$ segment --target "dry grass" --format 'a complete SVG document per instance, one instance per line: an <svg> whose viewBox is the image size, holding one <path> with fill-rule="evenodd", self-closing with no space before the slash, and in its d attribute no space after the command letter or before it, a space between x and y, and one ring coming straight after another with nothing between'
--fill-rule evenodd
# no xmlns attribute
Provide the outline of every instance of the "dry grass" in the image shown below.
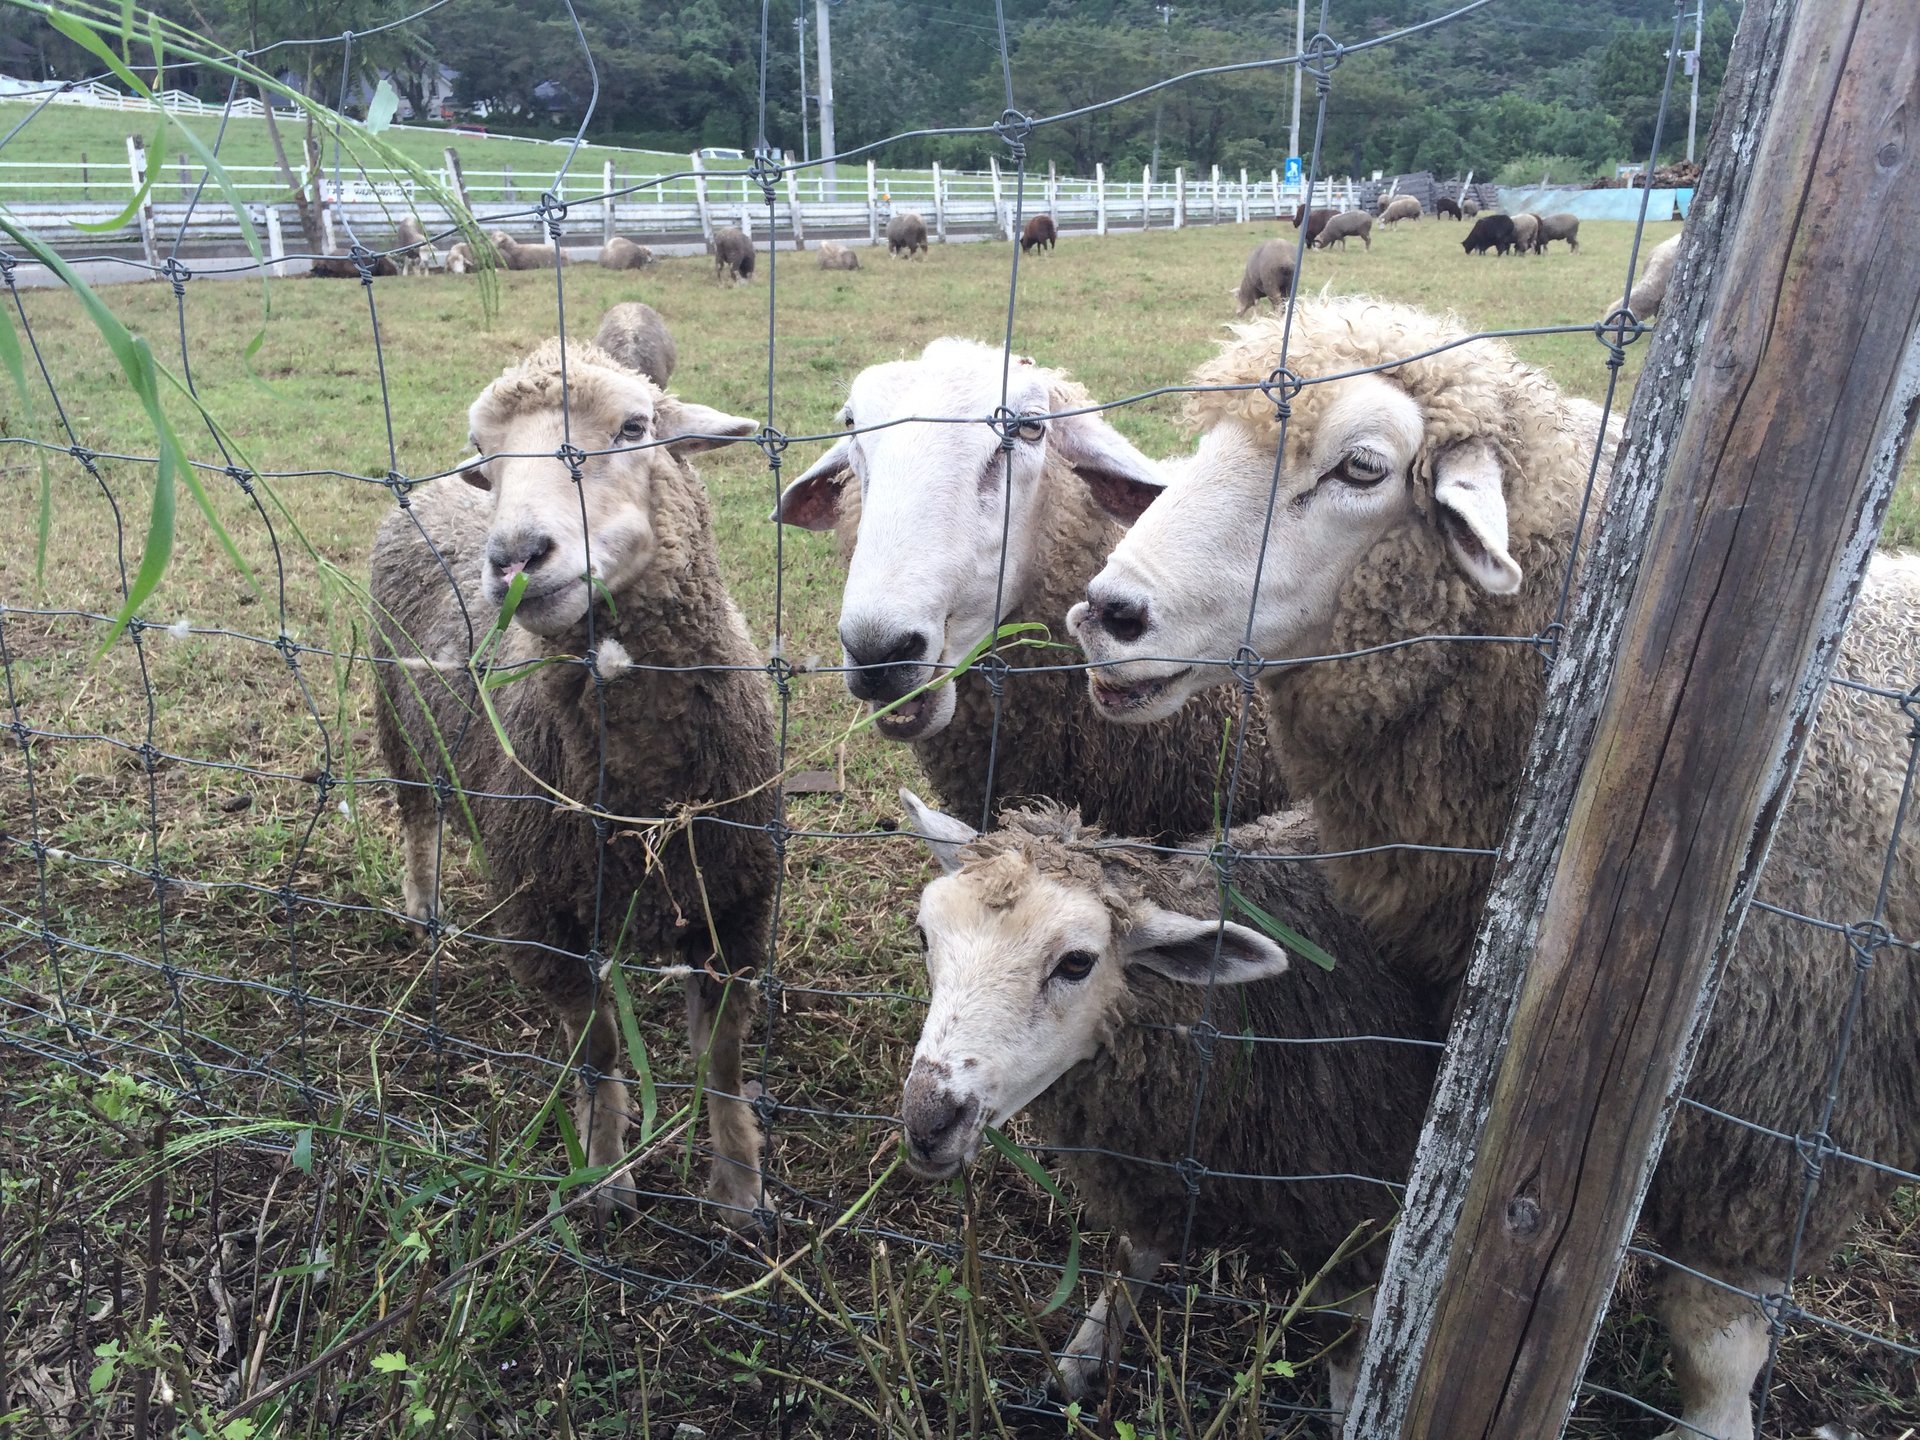
<svg viewBox="0 0 1920 1440"><path fill-rule="evenodd" d="M460 279L382 280L375 289L385 404L366 293L357 284L277 283L254 376L241 354L262 321L257 287L190 282L183 318L199 392L260 469L343 472L275 480L261 509L218 473L211 493L259 583L250 586L186 508L171 569L148 617L196 627L188 639L154 628L97 656L98 621L22 610L110 612L140 551L152 485L146 466L105 459L99 483L63 454L47 461L55 508L42 581L31 515L35 459L7 448L15 522L0 538L8 675L34 745L5 749L6 843L0 846L0 1151L11 1404L26 1435L127 1423L137 1389L127 1360L89 1395L100 1345L171 1371L176 1408L217 1407L385 1314L408 1316L297 1390L275 1433L619 1434L696 1423L713 1436L746 1433L784 1412L799 1435L870 1431L855 1401L902 1434L970 1434L975 1407L1002 1404L1015 1431L1062 1433L1013 1404L1041 1367L992 1349L1033 1344L1023 1307L1043 1304L1054 1273L1007 1262L968 1271L978 1252L1056 1264L1069 1234L1059 1206L1004 1164L976 1175L971 1199L890 1180L859 1219L796 1269L808 1290L713 1302L764 1269L747 1243L716 1244L669 1151L642 1171L661 1198L639 1226L513 1246L447 1297L427 1289L569 1193L555 1130L523 1134L558 1077L552 1036L484 950L457 940L428 956L390 915L399 890L394 828L368 732L370 685L354 653L368 541L391 496L378 477L441 470L465 450L464 407L485 382L556 327L553 275L508 275L495 317ZM905 930L923 859L905 840L796 839L780 934L781 1013L760 1027L790 1254L881 1174L923 984ZM642 297L666 313L680 344L679 392L736 413L768 415L768 281L778 297L771 423L793 436L827 431L851 373L951 332L997 339L1006 323L1006 251L976 244L838 275L788 254L753 286L717 290L706 261L671 261L639 277L576 269L564 277L569 331L584 335L613 300ZM1013 345L1073 371L1105 398L1177 382L1212 346L1253 227L1076 241L1022 263ZM1591 320L1619 290L1627 228L1590 225L1581 254L1505 262L1461 258L1456 227L1428 223L1308 261L1308 280L1456 310L1489 329ZM1917 1418L1913 1370L1814 1332L1789 1341L1777 1383L1782 1436L1838 1416L1877 1437ZM32 292L26 311L80 443L98 452L148 453L139 410L68 296ZM1161 1320L1175 1369L1139 1384L1121 1408L1176 1433L1220 1413L1203 1392L1181 1416L1182 1373L1204 1392L1230 1390L1267 1324L1259 1306L1199 1304L1183 1346L1178 1308ZM775 627L774 476L758 449L740 446L707 459L729 581L763 641ZM1868 1331L1914 1335L1920 1282L1908 1208L1864 1233L1815 1307ZM911 756L862 734L847 744L845 792L790 801L790 824L835 835L889 826ZM825 537L785 535L778 556L787 655L834 655L839 568ZM1656 1403L1671 1403L1660 1347L1628 1287L1595 1377ZM689 1083L672 982L635 970L641 1024L670 1110ZM815 765L855 713L836 676L801 676L792 689L791 754ZM112 290L114 310L177 363L181 316L164 284ZM1575 392L1600 398L1602 348L1580 335L1516 342ZM1126 408L1115 422L1154 453L1180 443L1175 400ZM1199 1258L1203 1289L1257 1298L1260 1283L1233 1254ZM160 1092L177 1112L157 1213L146 1183ZM43 389L24 413L8 391L6 433L64 440ZM485 916L482 877L456 864L446 905L456 924ZM1615 1408L1582 1408L1580 1434L1650 1435L1659 1427ZM887 1335L895 1316L919 1344L881 1364L854 1335ZM1920 541L1920 503L1910 469L1889 535ZM158 1235L157 1333L143 1324L148 1241ZM1306 1402L1324 1393L1317 1369L1289 1383L1276 1371L1259 1378ZM216 449L176 404L190 450L219 463ZM1245 1396L1221 1434L1252 1433ZM304 646L291 664L268 640L284 631ZM1301 1361L1314 1346L1290 1333L1280 1354ZM370 1369L378 1352L406 1353L406 1368ZM289 919L274 893L285 885L304 900ZM36 863L36 837L70 857ZM66 938L50 958L41 924ZM786 473L818 452L796 444Z"/></svg>

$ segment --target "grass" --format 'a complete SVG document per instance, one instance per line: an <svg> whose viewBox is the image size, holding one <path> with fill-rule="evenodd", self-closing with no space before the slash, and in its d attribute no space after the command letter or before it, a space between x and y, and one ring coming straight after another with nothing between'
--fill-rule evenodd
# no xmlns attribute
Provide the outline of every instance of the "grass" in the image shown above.
<svg viewBox="0 0 1920 1440"><path fill-rule="evenodd" d="M1116 1433L1091 1414L1075 1428L1019 1408L1040 1367L1021 1351L1064 1339L1065 1317L1038 1319L1070 1232L1060 1205L1005 1162L981 1167L963 1196L890 1178L846 1230L823 1233L882 1173L924 983L909 935L924 857L905 840L795 839L790 850L778 965L786 987L765 1056L784 1212L795 1284L718 1302L767 1272L749 1244L717 1244L667 1144L641 1171L659 1198L641 1223L612 1236L565 1223L489 1253L581 1190L550 1108L557 1045L485 950L456 941L424 953L390 915L400 888L392 808L376 783L367 676L349 660L234 637L277 637L352 654L362 618L328 567L357 578L391 494L378 477L440 471L465 451L465 406L489 379L555 328L555 276L511 274L490 318L470 281L439 277L354 284L278 283L253 374L242 353L261 317L258 288L202 282L116 287L109 303L177 369L183 328L199 393L260 471L327 471L271 481L281 512L212 474L212 499L258 582L242 577L189 507L149 619L159 627L96 656L105 626L64 612L110 613L139 554L152 484L147 466L103 458L98 483L65 454L47 459L54 509L43 579L30 514L41 471L24 448L1 449L18 522L0 535L7 671L34 745L7 748L0 901L12 929L0 951L0 1235L7 1289L8 1394L22 1436L125 1427L155 1372L194 1425L376 1323L389 1328L327 1360L273 1420L273 1434L670 1434L680 1422L733 1436L785 1413L798 1435L992 1433ZM586 335L607 303L641 297L664 312L680 344L679 393L800 436L831 431L850 375L949 332L997 339L1006 327L1007 251L976 244L838 275L786 253L752 286L717 290L707 261L670 261L640 276L566 272L568 330ZM1012 342L1111 398L1178 381L1214 345L1254 225L1073 242L1022 263ZM1297 1294L1230 1253L1197 1257L1200 1288L1260 1303L1171 1305L1157 1318L1160 1353L1115 1413L1171 1433L1312 1433L1259 1403L1318 1403L1313 1340L1278 1323ZM1464 261L1452 226L1425 224L1379 237L1373 251L1311 257L1308 280L1457 310L1481 328L1585 322L1618 293L1627 227L1590 224L1577 257ZM1873 1436L1919 1421L1912 1369L1809 1331L1790 1339L1775 1386L1779 1434L1842 1417ZM25 310L80 444L103 455L151 453L141 410L68 295L29 291ZM775 534L765 519L780 478L744 445L704 458L729 583L763 643L774 631ZM1815 1308L1877 1334L1920 1330L1920 1271L1909 1196L1812 1293ZM847 744L843 793L791 799L790 823L828 835L890 827L911 756L863 734ZM782 638L789 657L834 656L840 570L827 537L784 536ZM1658 1405L1673 1395L1635 1276L1604 1336L1595 1378ZM635 967L636 1012L669 1118L689 1093L672 979ZM856 712L835 676L799 676L792 689L793 753L827 748ZM1575 334L1513 342L1572 391L1599 399L1607 379L1599 344ZM1183 443L1175 399L1123 408L1114 421L1152 454ZM1625 1406L1583 1403L1575 1434L1649 1437L1659 1428ZM4 431L66 443L43 388L25 406L6 388ZM483 880L455 854L446 905L462 925L485 915ZM1920 494L1910 465L1886 538L1920 544ZM224 463L184 405L174 408L193 452ZM770 414L766 333L770 281L778 300ZM36 835L62 852L42 870L19 837ZM783 458L787 477L819 451L798 442ZM284 884L306 899L289 921L274 893ZM50 963L41 921L70 940Z"/></svg>

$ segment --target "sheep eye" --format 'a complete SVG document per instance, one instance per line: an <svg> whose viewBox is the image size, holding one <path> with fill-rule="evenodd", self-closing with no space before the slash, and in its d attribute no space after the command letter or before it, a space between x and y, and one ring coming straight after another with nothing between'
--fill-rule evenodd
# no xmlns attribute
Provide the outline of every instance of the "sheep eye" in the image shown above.
<svg viewBox="0 0 1920 1440"><path fill-rule="evenodd" d="M1098 958L1092 951L1076 950L1062 955L1056 963L1051 976L1051 980L1077 983L1086 979L1096 966Z"/></svg>
<svg viewBox="0 0 1920 1440"><path fill-rule="evenodd" d="M927 936L923 927L917 924L914 927L920 950L923 957L927 954L929 946Z"/></svg>
<svg viewBox="0 0 1920 1440"><path fill-rule="evenodd" d="M1046 426L1044 422L1037 420L1024 420L1019 424L1017 432L1021 439L1033 443L1038 443L1046 437Z"/></svg>
<svg viewBox="0 0 1920 1440"><path fill-rule="evenodd" d="M850 410L843 415L844 427L848 430L852 430L855 426L855 420Z"/></svg>
<svg viewBox="0 0 1920 1440"><path fill-rule="evenodd" d="M1348 454L1331 473L1337 478L1350 485L1362 488L1374 486L1385 480L1390 472L1390 467L1384 458L1370 451L1358 450Z"/></svg>
<svg viewBox="0 0 1920 1440"><path fill-rule="evenodd" d="M644 439L650 427L650 418L641 414L627 419L620 429L619 436L622 440L635 441Z"/></svg>

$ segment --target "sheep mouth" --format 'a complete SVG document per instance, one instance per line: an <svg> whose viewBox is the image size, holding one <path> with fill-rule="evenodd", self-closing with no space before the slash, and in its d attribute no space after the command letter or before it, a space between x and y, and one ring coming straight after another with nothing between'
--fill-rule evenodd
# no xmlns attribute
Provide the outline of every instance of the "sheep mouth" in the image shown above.
<svg viewBox="0 0 1920 1440"><path fill-rule="evenodd" d="M919 738L929 730L934 718L933 696L929 693L923 693L900 702L875 720L875 728L890 740L907 741Z"/></svg>
<svg viewBox="0 0 1920 1440"><path fill-rule="evenodd" d="M1167 674L1129 683L1118 681L1096 671L1090 671L1088 677L1090 695L1097 707L1109 717L1131 716L1154 705L1172 686L1192 673L1193 667L1188 666Z"/></svg>

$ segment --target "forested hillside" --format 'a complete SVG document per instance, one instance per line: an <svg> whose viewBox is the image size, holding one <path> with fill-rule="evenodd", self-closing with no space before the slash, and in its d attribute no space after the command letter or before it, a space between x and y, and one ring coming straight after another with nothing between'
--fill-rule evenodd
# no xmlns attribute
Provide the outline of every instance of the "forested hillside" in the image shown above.
<svg viewBox="0 0 1920 1440"><path fill-rule="evenodd" d="M1322 171L1408 170L1596 173L1644 153L1651 140L1673 11L1667 0L1498 0L1469 16L1342 60L1328 103ZM576 0L601 85L590 131L597 138L678 150L704 144L750 147L756 138L761 6L753 0ZM1088 105L1177 72L1290 52L1292 12L1250 0L1192 0L1164 18L1147 0L1005 0L1016 106L1036 116ZM839 146L849 149L911 128L992 122L1006 105L993 5L985 0L843 0L832 9ZM563 5L514 0L454 0L421 21L356 42L355 70L380 68L422 103L438 66L451 68L458 103L488 107L493 121L552 131L576 124L592 88L579 43ZM1096 160L1123 174L1149 159L1157 128L1162 166L1271 168L1287 155L1292 73L1278 68L1207 79L1037 131L1031 154L1085 173ZM402 0L166 0L177 19L237 47L373 27L415 8ZM816 87L810 1L774 0L769 14L768 141L801 150L797 13L806 12L809 79ZM10 8L0 13L0 53L8 73L33 77L88 73L83 56L34 15ZM1361 0L1330 6L1328 31L1348 44L1447 12L1447 0ZM882 158L895 164L983 164L994 143L974 136L903 141ZM1711 0L1706 14L1701 125L1704 136L1738 12ZM315 94L331 99L341 92L339 46L279 51ZM1678 76L1666 151L1684 146L1686 81ZM1314 105L1308 89L1301 144L1311 143ZM169 75L168 83L195 88L191 72Z"/></svg>

